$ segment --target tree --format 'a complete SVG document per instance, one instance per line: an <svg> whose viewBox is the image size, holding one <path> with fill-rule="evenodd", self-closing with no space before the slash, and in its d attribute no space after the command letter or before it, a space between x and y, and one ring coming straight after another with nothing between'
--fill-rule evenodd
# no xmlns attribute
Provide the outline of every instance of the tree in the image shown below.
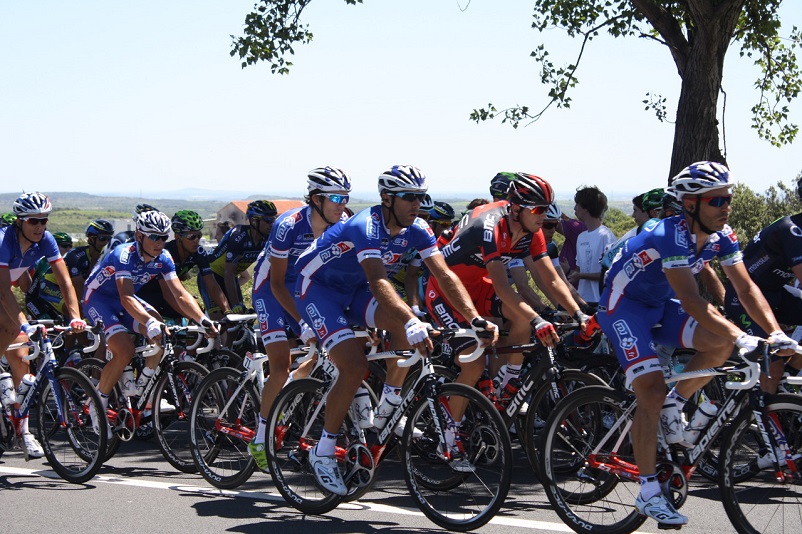
<svg viewBox="0 0 802 534"><path fill-rule="evenodd" d="M752 58L762 73L755 85L760 91L759 102L752 108L753 125L759 136L777 146L792 142L798 133L798 125L788 122L788 103L798 96L802 80L794 51L802 40L802 32L795 26L786 40L781 37L778 10L783 0L534 0L533 28L540 31L553 26L564 29L570 37L582 37L582 42L576 61L564 67L557 67L550 61L548 51L541 45L531 54L541 65L541 81L548 87L549 103L539 112L533 114L527 105L499 110L492 104L471 113L472 120L481 121L498 117L516 127L523 121L535 121L552 105L570 108L571 98L568 91L579 83L576 74L586 45L603 32L614 37L641 37L666 45L681 78L681 90L676 112L674 141L669 176L673 176L693 161L712 160L727 163L720 147L717 113L722 85L724 58L731 46L740 42L740 55ZM246 18L243 37L233 37L232 56L239 56L243 67L262 61L269 61L273 73L287 74L292 64L284 58L294 53L293 45L309 43L314 36L300 20L302 13L312 0L260 0ZM659 120L667 120L666 99L658 95L649 94L644 102L647 109L654 109ZM362 0L343 0L348 4L362 3Z"/></svg>
<svg viewBox="0 0 802 534"><path fill-rule="evenodd" d="M776 187L772 186L763 194L757 194L744 184L737 184L733 189L733 197L729 222L739 239L742 250L751 239L762 229L777 219L792 214L802 212L802 204L795 191L779 181ZM802 179L802 172L797 176L797 180Z"/></svg>

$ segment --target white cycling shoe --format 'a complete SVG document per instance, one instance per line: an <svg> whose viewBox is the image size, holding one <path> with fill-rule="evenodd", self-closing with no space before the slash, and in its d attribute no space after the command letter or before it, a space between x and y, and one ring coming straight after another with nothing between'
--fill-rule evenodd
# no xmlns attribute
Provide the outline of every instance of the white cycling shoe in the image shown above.
<svg viewBox="0 0 802 534"><path fill-rule="evenodd" d="M345 496L348 492L337 464L337 459L333 456L317 456L317 445L309 452L308 461L317 482L323 489L339 496Z"/></svg>
<svg viewBox="0 0 802 534"><path fill-rule="evenodd" d="M22 441L29 459L36 459L44 457L44 452L42 447L38 441L31 432L27 432L22 434Z"/></svg>
<svg viewBox="0 0 802 534"><path fill-rule="evenodd" d="M647 500L643 500L642 496L638 495L635 505L639 513L651 518L664 525L679 526L684 525L688 523L688 518L680 513L674 508L673 504L668 501L663 494L659 494Z"/></svg>

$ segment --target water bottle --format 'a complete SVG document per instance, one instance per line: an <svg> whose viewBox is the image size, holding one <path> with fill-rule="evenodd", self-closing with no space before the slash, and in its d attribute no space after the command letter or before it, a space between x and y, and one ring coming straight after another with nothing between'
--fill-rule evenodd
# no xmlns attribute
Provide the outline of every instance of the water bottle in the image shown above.
<svg viewBox="0 0 802 534"><path fill-rule="evenodd" d="M18 401L21 402L35 381L35 376L31 374L25 374L22 379L18 387L17 396Z"/></svg>
<svg viewBox="0 0 802 534"><path fill-rule="evenodd" d="M507 366L506 364L501 366L498 371L492 382L493 384L493 388L497 397L500 397L501 393L502 393L501 388L501 384L506 373Z"/></svg>
<svg viewBox="0 0 802 534"><path fill-rule="evenodd" d="M13 383L12 374L5 372L0 374L0 400L6 412L10 413L13 408L16 401L16 392Z"/></svg>
<svg viewBox="0 0 802 534"><path fill-rule="evenodd" d="M718 407L706 398L697 408L690 421L687 425L684 431L683 436L686 443L691 445L695 444L698 439L701 432L707 424L717 413Z"/></svg>
<svg viewBox="0 0 802 534"><path fill-rule="evenodd" d="M64 363L64 367L74 367L81 361L82 357L82 352L78 349L73 349L69 354L67 358Z"/></svg>
<svg viewBox="0 0 802 534"><path fill-rule="evenodd" d="M124 369L121 377L121 381L123 386L123 391L125 395L130 396L137 396L137 387L132 366L129 363Z"/></svg>
<svg viewBox="0 0 802 534"><path fill-rule="evenodd" d="M365 387L361 386L357 391L353 401L353 405L357 415L358 423L360 428L369 428L374 426L374 418L369 391Z"/></svg>
<svg viewBox="0 0 802 534"><path fill-rule="evenodd" d="M493 401L495 390L493 382L489 377L488 373L485 371L482 375L478 383L477 382L477 387L482 394Z"/></svg>
<svg viewBox="0 0 802 534"><path fill-rule="evenodd" d="M373 421L375 427L379 430L383 429L392 413L401 403L401 396L396 394L386 394L383 398L376 411Z"/></svg>

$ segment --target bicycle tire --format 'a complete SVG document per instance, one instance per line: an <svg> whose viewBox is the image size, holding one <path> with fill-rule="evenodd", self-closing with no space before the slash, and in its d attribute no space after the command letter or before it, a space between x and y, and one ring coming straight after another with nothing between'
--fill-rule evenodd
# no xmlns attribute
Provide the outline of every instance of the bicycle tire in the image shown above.
<svg viewBox="0 0 802 534"><path fill-rule="evenodd" d="M242 369L243 358L235 352L226 348L216 348L209 352L200 354L196 358L196 362L207 368L210 372L225 367L236 369Z"/></svg>
<svg viewBox="0 0 802 534"><path fill-rule="evenodd" d="M192 458L198 471L209 484L221 489L234 489L248 480L257 466L247 448L249 443L236 435L243 429L247 429L255 433L257 428L260 405L260 397L255 385L251 382L244 384L236 399L226 411L225 406L242 380L242 372L224 367L210 372L196 390L190 418L190 445ZM222 431L224 429L234 432Z"/></svg>
<svg viewBox="0 0 802 534"><path fill-rule="evenodd" d="M579 387L594 385L607 386L601 378L593 374L574 369L565 369L560 372L559 378L555 381L550 381L539 384L533 393L525 419L523 437L519 434L519 438L525 447L526 455L535 474L539 478L539 469L540 461L539 447L546 421L555 408L557 403ZM561 394L560 398L555 398L553 383ZM520 416L515 423L520 425ZM543 422L540 426L537 421Z"/></svg>
<svg viewBox="0 0 802 534"><path fill-rule="evenodd" d="M189 424L194 392L208 373L207 369L198 363L186 361L174 364L172 377L177 397L173 392L173 388L168 385L170 375L165 369L155 387L152 396L152 420L154 432L160 450L167 461L178 470L185 473L196 473L197 469L193 461L189 441ZM163 411L161 400L165 400L175 408L167 412Z"/></svg>
<svg viewBox="0 0 802 534"><path fill-rule="evenodd" d="M312 446L317 442L310 436L320 436L323 428L325 408L321 409L313 422L309 420L320 403L327 387L324 382L311 378L296 380L285 386L274 402L269 415L266 440L269 469L274 482L280 493L289 504L303 513L320 515L335 509L343 498L322 489L318 485L307 461L308 454L307 447ZM345 446L343 439L346 434L342 433L337 446ZM308 435L303 434L305 428L311 422Z"/></svg>
<svg viewBox="0 0 802 534"><path fill-rule="evenodd" d="M107 439L106 420L100 416L98 421L99 431L93 430L93 423L90 414L90 405L100 406L99 395L91 382L83 373L73 368L63 368L56 371L58 392L54 392L52 386L49 382L45 384L40 393L37 409L37 433L49 464L60 477L71 483L81 484L93 478L103 464ZM59 401L65 417L63 423L59 418L57 407Z"/></svg>
<svg viewBox="0 0 802 534"><path fill-rule="evenodd" d="M560 402L548 419L542 441L540 459L540 476L547 496L554 509L567 526L579 533L590 532L608 534L635 531L647 518L638 514L633 505L640 490L639 483L627 480L602 470L588 467L586 455L596 448L622 414L627 398L624 394L605 386L589 386L575 391ZM634 464L631 445L627 436L623 436L621 427L609 441L612 447L620 436L624 441L615 453L617 457ZM602 447L599 454L614 452Z"/></svg>
<svg viewBox="0 0 802 534"><path fill-rule="evenodd" d="M74 367L86 375L96 388L103 368L106 362L98 358L84 358ZM111 438L107 439L106 452L104 462L110 460L117 452L122 442L120 436L114 431ZM118 384L115 384L109 396L108 406L116 410L121 408L120 404L121 400L124 400ZM113 430L116 420L107 420L107 425L111 425Z"/></svg>
<svg viewBox="0 0 802 534"><path fill-rule="evenodd" d="M472 530L480 527L492 519L504 503L510 487L513 459L510 439L503 419L493 404L475 388L455 383L444 383L437 387L434 409L438 411L436 419L432 417L428 398L420 398L407 412L408 420L402 440L404 473L407 486L418 507L432 522L445 529L460 531ZM443 426L450 416L447 412L449 403L459 396L468 402L460 430L460 435L466 458L470 459L473 472L456 472L438 451L440 445L439 432L435 425L437 419ZM414 429L421 431L422 435L416 439Z"/></svg>
<svg viewBox="0 0 802 534"><path fill-rule="evenodd" d="M781 468L787 479L784 483L778 482L774 468L758 469L756 461L759 453L748 440L743 439L751 430L754 420L752 409L743 410L730 425L721 441L721 460L719 486L725 510L732 524L740 534L771 532L777 534L799 531L802 511L802 462L797 455L802 453L802 397L795 394L780 394L769 398L765 411L775 422L779 422L792 455L797 456L791 469L786 464ZM741 478L739 471L752 470L752 476Z"/></svg>

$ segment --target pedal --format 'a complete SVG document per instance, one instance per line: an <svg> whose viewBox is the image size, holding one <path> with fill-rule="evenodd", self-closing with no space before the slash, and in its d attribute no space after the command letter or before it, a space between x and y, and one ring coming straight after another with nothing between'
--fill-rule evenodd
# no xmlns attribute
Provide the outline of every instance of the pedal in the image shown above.
<svg viewBox="0 0 802 534"><path fill-rule="evenodd" d="M658 523L658 526L657 524L659 530L679 530L681 529L683 525L674 525L662 523Z"/></svg>

